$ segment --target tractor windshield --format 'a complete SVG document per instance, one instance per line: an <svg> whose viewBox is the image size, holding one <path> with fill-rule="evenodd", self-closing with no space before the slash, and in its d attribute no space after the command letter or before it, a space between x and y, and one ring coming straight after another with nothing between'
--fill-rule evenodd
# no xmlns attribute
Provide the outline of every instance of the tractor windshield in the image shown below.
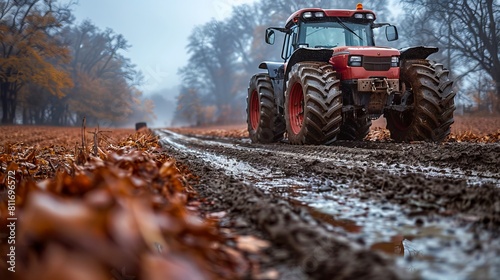
<svg viewBox="0 0 500 280"><path fill-rule="evenodd" d="M338 20L338 22L306 22L302 23L299 34L299 44L304 44L312 48L331 48L339 46L374 46L372 31L370 24L364 24Z"/></svg>

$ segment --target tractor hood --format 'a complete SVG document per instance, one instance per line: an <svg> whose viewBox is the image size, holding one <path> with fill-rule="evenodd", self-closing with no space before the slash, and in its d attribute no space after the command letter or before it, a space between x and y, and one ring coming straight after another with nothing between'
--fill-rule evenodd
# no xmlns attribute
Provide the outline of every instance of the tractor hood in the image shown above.
<svg viewBox="0 0 500 280"><path fill-rule="evenodd" d="M400 54L399 50L393 48L364 46L347 46L345 47L337 47L333 49L332 57L330 58L329 62L340 75L343 80L348 80L363 79L371 77L384 77L390 79L399 79L399 60Z"/></svg>
<svg viewBox="0 0 500 280"><path fill-rule="evenodd" d="M333 56L340 55L353 55L370 56L374 57L381 56L379 57L395 56L399 56L400 54L399 50L393 48L385 47L358 46L343 46L341 47L337 47L333 49Z"/></svg>

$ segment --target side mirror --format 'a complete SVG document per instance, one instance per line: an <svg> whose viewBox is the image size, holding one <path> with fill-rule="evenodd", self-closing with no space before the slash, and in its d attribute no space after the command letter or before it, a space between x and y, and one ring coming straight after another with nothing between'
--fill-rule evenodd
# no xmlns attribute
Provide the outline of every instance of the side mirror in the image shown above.
<svg viewBox="0 0 500 280"><path fill-rule="evenodd" d="M394 41L398 40L398 32L396 26L390 25L388 26L386 26L386 37L388 41Z"/></svg>
<svg viewBox="0 0 500 280"><path fill-rule="evenodd" d="M265 42L268 44L273 45L275 42L275 31L271 29L266 29Z"/></svg>

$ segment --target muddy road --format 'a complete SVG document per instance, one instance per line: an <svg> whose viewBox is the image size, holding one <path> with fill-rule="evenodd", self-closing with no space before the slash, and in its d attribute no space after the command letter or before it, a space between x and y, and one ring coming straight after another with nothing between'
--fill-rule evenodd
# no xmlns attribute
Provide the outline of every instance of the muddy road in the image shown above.
<svg viewBox="0 0 500 280"><path fill-rule="evenodd" d="M417 278L430 279L498 279L500 275L500 144L450 143L439 144L417 143L406 144L375 142L338 142L331 146L293 146L286 143L267 145L252 144L248 139L180 135L167 130L156 130L166 151L191 169L200 179L195 186L200 194L215 202L212 211L228 211L230 218L220 221L233 227L259 232L273 244L264 265L274 266L279 270L279 279L330 278L399 279Z"/></svg>

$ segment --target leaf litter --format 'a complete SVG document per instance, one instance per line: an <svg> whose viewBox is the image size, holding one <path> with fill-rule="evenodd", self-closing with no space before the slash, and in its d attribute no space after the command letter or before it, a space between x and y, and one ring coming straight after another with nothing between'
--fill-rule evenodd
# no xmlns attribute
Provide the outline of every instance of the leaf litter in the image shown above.
<svg viewBox="0 0 500 280"><path fill-rule="evenodd" d="M2 143L0 150L0 229L7 229L8 200L7 181L9 171L16 171L16 205L15 214L18 220L16 235L16 279L230 279L241 278L250 273L274 275L272 271L262 273L254 263L248 260L248 253L257 254L269 245L253 236L240 237L229 229L222 229L216 224L224 217L224 213L204 214L200 208L203 203L187 181L195 179L186 166L182 166L162 151L155 136L148 131L131 135L131 130L99 133L101 140L95 144L83 143L77 130L51 130L44 128L30 128L0 127L9 132L9 139ZM6 236L2 235L0 253L5 257L10 246L4 241ZM0 278L9 279L6 262L2 262ZM28 135L37 135L34 139Z"/></svg>

